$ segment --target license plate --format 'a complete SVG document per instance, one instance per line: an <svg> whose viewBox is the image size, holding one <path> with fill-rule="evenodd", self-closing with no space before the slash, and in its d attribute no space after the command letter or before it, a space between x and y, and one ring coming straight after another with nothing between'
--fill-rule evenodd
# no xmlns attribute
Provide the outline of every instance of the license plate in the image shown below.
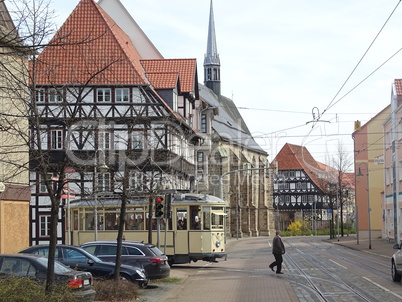
<svg viewBox="0 0 402 302"><path fill-rule="evenodd" d="M90 283L90 281L88 280L84 280L83 284L85 285L89 285Z"/></svg>

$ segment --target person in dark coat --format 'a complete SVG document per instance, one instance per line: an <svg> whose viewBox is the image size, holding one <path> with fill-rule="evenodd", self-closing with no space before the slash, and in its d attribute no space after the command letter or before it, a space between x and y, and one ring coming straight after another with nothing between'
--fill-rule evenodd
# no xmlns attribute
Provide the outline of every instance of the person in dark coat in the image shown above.
<svg viewBox="0 0 402 302"><path fill-rule="evenodd" d="M272 253L276 260L269 265L270 269L275 272L274 268L276 265L276 273L279 274L283 274L283 272L281 272L282 267L283 257L282 255L285 254L285 248L281 238L281 233L280 231L276 231L276 235L273 240L272 249Z"/></svg>

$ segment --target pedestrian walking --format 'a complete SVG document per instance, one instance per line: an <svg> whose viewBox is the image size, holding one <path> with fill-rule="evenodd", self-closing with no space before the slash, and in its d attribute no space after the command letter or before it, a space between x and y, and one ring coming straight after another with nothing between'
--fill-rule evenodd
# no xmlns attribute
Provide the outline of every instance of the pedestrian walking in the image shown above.
<svg viewBox="0 0 402 302"><path fill-rule="evenodd" d="M283 256L281 255L285 254L285 248L281 238L281 231L276 231L276 235L273 240L272 249L272 253L276 260L269 265L270 269L275 272L274 267L276 267L276 274L283 274L283 272L281 272L282 268Z"/></svg>

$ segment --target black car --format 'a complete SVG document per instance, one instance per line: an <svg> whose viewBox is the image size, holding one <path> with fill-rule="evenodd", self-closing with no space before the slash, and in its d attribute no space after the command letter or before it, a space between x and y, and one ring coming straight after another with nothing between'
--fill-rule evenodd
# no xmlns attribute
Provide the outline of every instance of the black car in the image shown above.
<svg viewBox="0 0 402 302"><path fill-rule="evenodd" d="M148 244L140 242L123 241L122 246L122 255L121 260L123 264L133 265L136 263L140 263L147 273L150 279L159 279L167 277L170 275L170 267L168 263L168 258L159 248L152 244ZM95 241L93 242L88 242L81 245L81 247L102 260L105 261L115 262L117 246L117 241Z"/></svg>
<svg viewBox="0 0 402 302"><path fill-rule="evenodd" d="M10 275L22 277L28 277L40 283L46 283L48 258L44 256L24 254L0 254L0 278L6 278ZM55 283L60 284L65 284L71 290L74 295L82 300L89 301L94 301L96 292L93 288L93 278L90 272L82 272L76 271L56 261L55 263L54 270Z"/></svg>
<svg viewBox="0 0 402 302"><path fill-rule="evenodd" d="M92 273L93 277L97 279L109 279L113 278L115 270L115 264L110 262L105 262L81 248L80 247L65 245L57 245L56 250L55 258L62 263L76 270L85 271ZM138 266L121 265L120 272L121 278L134 282L137 282L141 288L145 288L148 284L149 280L145 271L142 267ZM23 250L19 253L27 253L47 256L49 247L48 245L36 245Z"/></svg>

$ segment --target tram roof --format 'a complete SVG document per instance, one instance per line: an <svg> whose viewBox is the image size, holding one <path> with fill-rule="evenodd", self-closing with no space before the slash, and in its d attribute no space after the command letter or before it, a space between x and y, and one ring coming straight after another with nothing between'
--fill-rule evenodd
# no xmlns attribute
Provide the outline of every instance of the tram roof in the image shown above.
<svg viewBox="0 0 402 302"><path fill-rule="evenodd" d="M227 202L213 195L185 193L186 194L173 194L172 204L220 204L224 206L228 206ZM99 197L97 200L97 206L121 206L121 199L115 198L105 198ZM85 207L91 207L95 205L95 199L83 199L79 200L70 202L70 207L74 208ZM140 199L129 199L127 206L132 206L147 205L149 201L144 197Z"/></svg>

